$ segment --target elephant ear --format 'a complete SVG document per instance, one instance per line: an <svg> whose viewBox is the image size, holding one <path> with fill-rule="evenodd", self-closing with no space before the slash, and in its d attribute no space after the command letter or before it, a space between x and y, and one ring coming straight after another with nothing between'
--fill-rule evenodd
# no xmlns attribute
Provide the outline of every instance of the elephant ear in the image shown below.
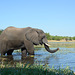
<svg viewBox="0 0 75 75"><path fill-rule="evenodd" d="M33 44L38 45L39 44L39 40L38 33L33 29L32 29L28 31L25 36L27 37L25 38L33 43Z"/></svg>

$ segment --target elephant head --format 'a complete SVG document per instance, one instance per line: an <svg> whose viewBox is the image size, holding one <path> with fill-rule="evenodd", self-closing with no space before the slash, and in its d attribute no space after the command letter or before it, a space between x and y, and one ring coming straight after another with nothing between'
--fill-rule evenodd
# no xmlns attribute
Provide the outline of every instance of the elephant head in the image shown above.
<svg viewBox="0 0 75 75"><path fill-rule="evenodd" d="M59 50L59 48L55 49L56 50L51 50L49 47L47 39L45 34L42 30L38 29L31 28L26 34L27 35L25 35L27 40L31 41L34 45L38 45L41 44L42 45L43 43L45 48L48 52L53 53Z"/></svg>

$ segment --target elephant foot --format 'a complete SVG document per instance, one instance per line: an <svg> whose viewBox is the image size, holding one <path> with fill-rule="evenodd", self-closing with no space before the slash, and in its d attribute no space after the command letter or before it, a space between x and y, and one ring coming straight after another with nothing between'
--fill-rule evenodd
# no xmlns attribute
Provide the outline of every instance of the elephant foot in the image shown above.
<svg viewBox="0 0 75 75"><path fill-rule="evenodd" d="M28 52L28 55L35 55L34 52L34 50L30 52Z"/></svg>
<svg viewBox="0 0 75 75"><path fill-rule="evenodd" d="M29 55L30 58L33 58L35 56L33 55Z"/></svg>

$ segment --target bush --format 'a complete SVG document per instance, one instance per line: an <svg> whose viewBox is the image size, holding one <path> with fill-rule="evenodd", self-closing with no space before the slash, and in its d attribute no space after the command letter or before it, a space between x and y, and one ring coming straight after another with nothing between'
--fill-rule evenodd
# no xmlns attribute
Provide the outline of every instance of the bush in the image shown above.
<svg viewBox="0 0 75 75"><path fill-rule="evenodd" d="M75 37L71 37L65 36L66 37L62 36L56 36L58 35L54 36L50 35L49 33L45 33L48 40L58 40L59 41L65 39L66 41L71 40L69 41L75 40Z"/></svg>
<svg viewBox="0 0 75 75"><path fill-rule="evenodd" d="M48 40L51 40L51 35L49 33L45 33Z"/></svg>
<svg viewBox="0 0 75 75"><path fill-rule="evenodd" d="M75 40L75 36L74 35L73 40Z"/></svg>

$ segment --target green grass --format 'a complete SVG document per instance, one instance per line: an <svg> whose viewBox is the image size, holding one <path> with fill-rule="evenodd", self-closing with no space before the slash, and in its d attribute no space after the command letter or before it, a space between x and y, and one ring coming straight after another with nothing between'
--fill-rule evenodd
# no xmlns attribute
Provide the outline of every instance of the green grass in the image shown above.
<svg viewBox="0 0 75 75"><path fill-rule="evenodd" d="M70 42L65 43L59 42L61 43L48 43L52 46L49 47L60 47L71 48L75 48L75 43L74 42L68 43Z"/></svg>
<svg viewBox="0 0 75 75"><path fill-rule="evenodd" d="M46 66L40 65L34 65L24 64L26 65L17 63L15 66L16 67L12 67L8 65L7 67L7 65L3 66L0 65L0 75L74 75L74 72L72 71L67 67L64 69L58 68L60 69L56 69L52 68L54 67L50 68Z"/></svg>

